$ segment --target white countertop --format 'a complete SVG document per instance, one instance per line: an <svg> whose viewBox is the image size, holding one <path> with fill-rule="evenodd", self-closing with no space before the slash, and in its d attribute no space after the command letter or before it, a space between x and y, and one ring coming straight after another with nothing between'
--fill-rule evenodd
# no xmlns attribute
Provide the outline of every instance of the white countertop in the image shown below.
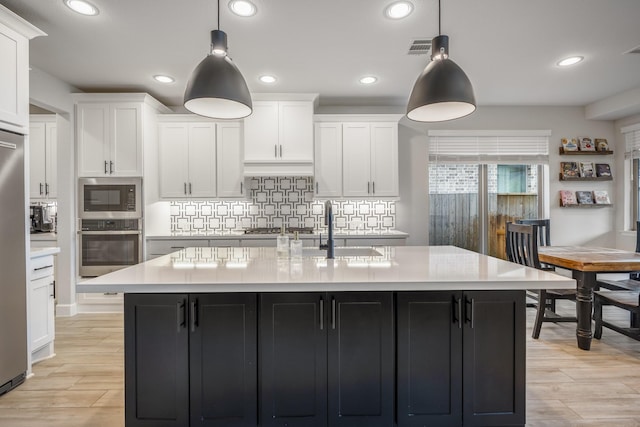
<svg viewBox="0 0 640 427"><path fill-rule="evenodd" d="M188 239L227 239L231 238L252 239L275 239L278 234L246 234L241 230L222 233L181 232L175 232L168 235L162 235L146 236L146 240ZM407 238L410 234L397 230L373 231L355 230L344 230L340 231L334 231L334 238ZM326 231L322 230L318 230L311 234L299 234L300 239L318 238L321 233L326 238ZM288 234L291 238L294 234Z"/></svg>
<svg viewBox="0 0 640 427"><path fill-rule="evenodd" d="M54 255L60 252L60 248L58 247L45 247L41 248L31 248L30 251L30 258L32 259L49 255Z"/></svg>
<svg viewBox="0 0 640 427"><path fill-rule="evenodd" d="M300 260L277 259L275 248L189 248L121 270L78 283L76 288L78 292L180 293L213 292L289 292L312 291L374 291L449 290L554 289L575 288L575 280L563 276L526 267L452 246L386 246L375 248L383 254L377 257L337 257L333 260L327 260L323 257L306 257Z"/></svg>
<svg viewBox="0 0 640 427"><path fill-rule="evenodd" d="M39 233L31 233L30 236L30 240L33 241L53 241L53 242L57 241L57 233L49 232L43 232Z"/></svg>

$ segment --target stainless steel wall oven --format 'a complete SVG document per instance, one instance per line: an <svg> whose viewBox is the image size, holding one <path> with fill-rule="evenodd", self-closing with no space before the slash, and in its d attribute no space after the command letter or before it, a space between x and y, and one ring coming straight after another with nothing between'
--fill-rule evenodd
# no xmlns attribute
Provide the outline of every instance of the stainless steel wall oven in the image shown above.
<svg viewBox="0 0 640 427"><path fill-rule="evenodd" d="M142 261L142 219L82 219L79 233L80 241L80 264L79 271L81 276L90 277L102 275L129 266L137 264Z"/></svg>

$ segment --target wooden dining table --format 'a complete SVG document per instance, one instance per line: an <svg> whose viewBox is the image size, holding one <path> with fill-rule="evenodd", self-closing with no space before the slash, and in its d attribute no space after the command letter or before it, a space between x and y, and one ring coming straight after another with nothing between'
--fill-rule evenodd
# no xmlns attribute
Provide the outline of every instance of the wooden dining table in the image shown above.
<svg viewBox="0 0 640 427"><path fill-rule="evenodd" d="M640 271L640 253L609 248L578 246L542 246L538 248L540 262L571 270L577 286L576 304L577 328L577 339L578 347L584 350L589 350L593 336L591 324L594 290L597 286L597 273L612 273Z"/></svg>

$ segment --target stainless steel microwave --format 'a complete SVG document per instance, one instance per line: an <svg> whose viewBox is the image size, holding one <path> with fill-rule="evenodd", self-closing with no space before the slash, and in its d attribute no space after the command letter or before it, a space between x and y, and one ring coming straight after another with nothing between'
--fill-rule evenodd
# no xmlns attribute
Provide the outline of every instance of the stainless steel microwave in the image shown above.
<svg viewBox="0 0 640 427"><path fill-rule="evenodd" d="M142 218L142 193L141 188L142 182L142 178L83 178L79 180L79 217L83 219L121 219Z"/></svg>

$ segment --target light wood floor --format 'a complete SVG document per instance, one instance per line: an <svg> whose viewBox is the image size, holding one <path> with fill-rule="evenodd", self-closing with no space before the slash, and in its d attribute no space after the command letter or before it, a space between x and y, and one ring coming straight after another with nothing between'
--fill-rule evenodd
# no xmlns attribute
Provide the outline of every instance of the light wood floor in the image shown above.
<svg viewBox="0 0 640 427"><path fill-rule="evenodd" d="M591 351L587 352L577 349L575 341L575 324L543 324L540 340L530 339L534 310L528 309L527 372L527 426L561 427L574 426L640 426L640 343L611 331L605 329L601 341L594 340ZM57 318L56 357L36 364L34 368L35 375L18 388L0 397L0 427L124 427L123 392L123 315L99 314L85 314L69 318Z"/></svg>

